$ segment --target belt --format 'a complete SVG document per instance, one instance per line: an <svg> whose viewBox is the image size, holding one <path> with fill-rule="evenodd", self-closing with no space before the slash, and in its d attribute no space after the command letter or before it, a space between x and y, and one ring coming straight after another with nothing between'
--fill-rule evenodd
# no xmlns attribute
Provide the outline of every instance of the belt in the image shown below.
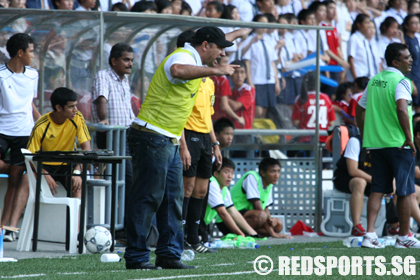
<svg viewBox="0 0 420 280"><path fill-rule="evenodd" d="M166 137L168 136L163 135L160 133L153 130L149 129L144 126L140 126L139 124L133 122L131 125L131 128L141 131L146 132L157 134L165 137L169 139L175 145L180 145L180 141L176 138Z"/></svg>

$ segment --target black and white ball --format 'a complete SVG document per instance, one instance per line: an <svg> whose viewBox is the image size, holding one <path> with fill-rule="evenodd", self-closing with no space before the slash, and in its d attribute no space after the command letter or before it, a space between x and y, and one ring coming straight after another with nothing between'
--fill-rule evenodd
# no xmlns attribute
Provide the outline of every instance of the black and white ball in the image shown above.
<svg viewBox="0 0 420 280"><path fill-rule="evenodd" d="M101 226L94 226L87 231L84 237L84 242L86 247L89 252L96 254L96 253L100 254L104 253L109 252L110 249L113 241L112 238L111 233L105 228Z"/></svg>

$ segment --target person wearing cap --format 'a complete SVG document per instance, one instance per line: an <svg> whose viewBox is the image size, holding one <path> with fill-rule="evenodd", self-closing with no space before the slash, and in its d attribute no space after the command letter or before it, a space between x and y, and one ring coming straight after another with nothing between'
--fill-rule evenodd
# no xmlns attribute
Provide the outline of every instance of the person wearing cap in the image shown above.
<svg viewBox="0 0 420 280"><path fill-rule="evenodd" d="M191 44L185 44L184 48L179 48L163 60L153 77L144 102L138 115L128 132L128 142L132 157L134 179L127 214L127 246L125 256L127 269L191 269L196 267L183 264L180 259L183 248L184 237L182 221L183 187L182 180L183 167L179 153L181 135L184 127L191 113L203 77L214 75L231 75L234 71L234 66L228 65L217 67L210 67L216 58L225 55L224 48L232 46L232 42L227 41L224 33L218 27L204 27L196 31ZM154 265L149 262L150 252L146 244L146 239L152 224L152 219L156 216L159 238L155 252L157 256Z"/></svg>

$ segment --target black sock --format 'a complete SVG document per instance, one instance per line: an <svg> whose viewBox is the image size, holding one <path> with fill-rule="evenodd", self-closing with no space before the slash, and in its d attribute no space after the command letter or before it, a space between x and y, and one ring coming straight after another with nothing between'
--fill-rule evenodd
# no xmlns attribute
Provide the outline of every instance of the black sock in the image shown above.
<svg viewBox="0 0 420 280"><path fill-rule="evenodd" d="M183 225L185 226L187 217L188 207L190 198L188 197L184 197L183 203L182 214Z"/></svg>
<svg viewBox="0 0 420 280"><path fill-rule="evenodd" d="M203 199L199 199L191 197L190 196L189 203L189 209L187 217L187 227L188 225L187 234L187 242L193 245L199 243L198 233L198 229L199 227L201 214L203 203Z"/></svg>

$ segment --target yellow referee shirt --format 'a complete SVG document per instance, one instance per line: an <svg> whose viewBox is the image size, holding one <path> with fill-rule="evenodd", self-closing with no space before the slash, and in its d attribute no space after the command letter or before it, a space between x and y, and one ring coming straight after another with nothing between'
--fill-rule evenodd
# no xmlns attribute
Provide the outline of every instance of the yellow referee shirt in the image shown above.
<svg viewBox="0 0 420 280"><path fill-rule="evenodd" d="M213 106L215 98L214 92L215 88L212 79L205 77L201 82L197 98L190 116L185 126L185 129L201 133L209 133L213 130L211 115L215 114Z"/></svg>

